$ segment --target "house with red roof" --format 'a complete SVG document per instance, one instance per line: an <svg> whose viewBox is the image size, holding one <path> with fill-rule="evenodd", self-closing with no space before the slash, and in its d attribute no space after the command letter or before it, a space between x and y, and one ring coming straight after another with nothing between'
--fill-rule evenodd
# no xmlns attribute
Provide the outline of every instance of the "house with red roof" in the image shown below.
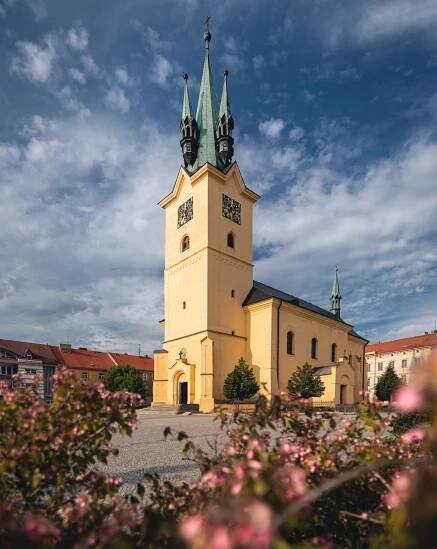
<svg viewBox="0 0 437 549"><path fill-rule="evenodd" d="M153 359L146 355L140 356L123 353L119 353L90 350L84 347L75 348L69 344L52 345L4 339L0 339L0 381L6 387L11 386L13 374L20 374L20 381L27 386L34 385L37 394L50 402L53 390L53 375L57 367L63 366L73 371L85 381L96 382L102 382L106 371L114 366L129 365L141 372L146 388L146 403L150 403L152 399L153 387ZM39 377L42 381L35 384L35 376Z"/></svg>
<svg viewBox="0 0 437 549"><path fill-rule="evenodd" d="M431 332L426 332L423 334L405 338L367 344L365 356L366 360L368 381L368 388L370 399L374 400L375 389L377 382L386 370L388 366L393 366L397 374L403 383L407 383L412 375L414 375L414 369L420 366L423 362L427 360L434 349L437 349L437 330Z"/></svg>
<svg viewBox="0 0 437 549"><path fill-rule="evenodd" d="M146 355L141 356L124 353L106 352L102 351L90 350L84 347L75 348L68 344L60 344L51 348L57 360L58 366L64 366L78 374L83 381L98 382L103 382L104 376L107 370L115 366L129 365L141 372L143 378L146 386L146 403L150 403L152 399L153 387L153 359Z"/></svg>

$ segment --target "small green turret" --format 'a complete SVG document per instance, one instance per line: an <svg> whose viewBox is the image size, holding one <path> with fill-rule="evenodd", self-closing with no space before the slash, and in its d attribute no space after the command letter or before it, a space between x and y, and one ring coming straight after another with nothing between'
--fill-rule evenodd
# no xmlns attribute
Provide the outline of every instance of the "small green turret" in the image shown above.
<svg viewBox="0 0 437 549"><path fill-rule="evenodd" d="M197 155L198 141L198 130L196 121L192 116L192 112L188 87L188 76L186 73L184 76L185 85L184 83L184 96L183 101L182 116L180 124L181 134L181 138L180 143L182 150L185 166L187 168L193 165Z"/></svg>
<svg viewBox="0 0 437 549"><path fill-rule="evenodd" d="M338 266L336 266L336 270L330 299L331 301L331 312L340 318L341 310L341 305L340 307L341 298L339 282L338 275Z"/></svg>
<svg viewBox="0 0 437 549"><path fill-rule="evenodd" d="M219 114L216 131L217 148L218 152L218 158L222 168L226 168L231 164L234 151L233 146L234 141L232 135L234 124L230 108L227 83L228 71L225 69L224 76L224 81L221 99Z"/></svg>

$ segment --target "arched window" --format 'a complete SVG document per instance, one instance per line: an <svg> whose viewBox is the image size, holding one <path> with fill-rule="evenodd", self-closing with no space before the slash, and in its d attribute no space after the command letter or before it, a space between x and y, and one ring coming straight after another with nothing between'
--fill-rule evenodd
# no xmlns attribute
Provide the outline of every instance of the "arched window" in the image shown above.
<svg viewBox="0 0 437 549"><path fill-rule="evenodd" d="M337 347L336 343L332 343L331 350L331 362L336 362L337 358Z"/></svg>
<svg viewBox="0 0 437 549"><path fill-rule="evenodd" d="M288 331L287 334L287 354L291 355L294 354L294 335L292 331Z"/></svg>
<svg viewBox="0 0 437 549"><path fill-rule="evenodd" d="M231 231L227 236L227 246L233 248L234 248L234 235Z"/></svg>
<svg viewBox="0 0 437 549"><path fill-rule="evenodd" d="M317 338L312 338L311 343L311 357L312 359L316 359L317 357L317 351L318 343Z"/></svg>
<svg viewBox="0 0 437 549"><path fill-rule="evenodd" d="M188 235L186 235L182 238L181 245L181 251L183 252L190 248L190 240Z"/></svg>

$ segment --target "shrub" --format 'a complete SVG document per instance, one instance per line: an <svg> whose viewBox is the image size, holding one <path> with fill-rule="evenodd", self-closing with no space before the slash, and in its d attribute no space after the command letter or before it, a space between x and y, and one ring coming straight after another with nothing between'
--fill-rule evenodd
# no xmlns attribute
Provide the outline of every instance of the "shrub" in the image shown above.
<svg viewBox="0 0 437 549"><path fill-rule="evenodd" d="M324 392L324 384L320 377L314 375L313 368L306 362L302 367L298 367L296 371L290 377L287 387L289 395L294 399L301 398L307 399L313 397L320 397Z"/></svg>
<svg viewBox="0 0 437 549"><path fill-rule="evenodd" d="M129 365L118 365L120 366L115 366L106 371L104 378L104 384L106 389L112 392L121 391L126 391L139 394L144 397L146 393L146 389L144 381L140 372L131 366Z"/></svg>
<svg viewBox="0 0 437 549"><path fill-rule="evenodd" d="M375 392L378 400L383 401L389 401L392 395L395 390L400 384L400 379L395 372L393 366L388 366L386 370L383 375L379 379L375 388Z"/></svg>
<svg viewBox="0 0 437 549"><path fill-rule="evenodd" d="M233 401L241 401L252 397L258 392L259 388L252 368L247 365L243 358L241 358L236 366L235 364L234 370L226 377L224 384L224 394L226 399Z"/></svg>
<svg viewBox="0 0 437 549"><path fill-rule="evenodd" d="M135 424L135 412L124 406L136 403L137 397L123 393L110 393L90 383L81 382L73 373L61 369L55 376L56 383L51 405L37 398L29 388L6 390L0 403L0 537L2 546L24 546L26 539L45 546L71 546L75 544L85 546L102 543L114 534L122 531L136 520L136 507L117 495L120 480L99 471L99 465L106 463L109 456L115 453L110 442L114 431L130 435Z"/></svg>

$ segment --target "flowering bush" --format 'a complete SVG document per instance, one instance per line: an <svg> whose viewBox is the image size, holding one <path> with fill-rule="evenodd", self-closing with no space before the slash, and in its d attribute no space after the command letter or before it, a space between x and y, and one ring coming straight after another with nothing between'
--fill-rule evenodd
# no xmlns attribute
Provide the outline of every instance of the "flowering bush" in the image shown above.
<svg viewBox="0 0 437 549"><path fill-rule="evenodd" d="M346 547L405 548L435 547L434 533L437 511L435 496L437 488L437 362L432 362L414 376L414 385L400 387L392 400L398 413L414 413L424 408L428 410L428 422L396 435L392 428L399 416L381 405L361 404L358 413L348 415L314 411L304 403L299 405L282 396L270 401L260 398L254 415L221 416L221 426L228 436L223 447L209 452L197 447L183 432L173 433L169 427L164 433L181 441L186 459L194 460L200 468L199 479L190 483L174 484L160 479L158 475L149 477L149 490L139 485L137 497L121 497L117 479L98 473L97 464L105 461L111 452L110 439L115 429L130 434L134 424L134 412L125 406L132 395L107 393L102 388L84 384L65 372L59 375L53 404L36 403L28 391L8 392L0 408L0 533L3 545L16 547L32 540L33 545L48 546L177 547L194 549Z"/></svg>
<svg viewBox="0 0 437 549"><path fill-rule="evenodd" d="M55 377L56 384L52 404L37 399L29 387L4 392L0 410L0 535L2 546L15 546L23 544L30 538L34 544L51 545L57 544L86 546L102 543L124 528L128 528L137 519L135 504L129 505L118 493L119 479L100 473L95 465L107 462L108 456L117 452L111 446L112 434L117 431L130 435L135 424L135 413L126 405L135 403L137 396L125 393L109 393L100 386L83 383L70 372L61 370Z"/></svg>

